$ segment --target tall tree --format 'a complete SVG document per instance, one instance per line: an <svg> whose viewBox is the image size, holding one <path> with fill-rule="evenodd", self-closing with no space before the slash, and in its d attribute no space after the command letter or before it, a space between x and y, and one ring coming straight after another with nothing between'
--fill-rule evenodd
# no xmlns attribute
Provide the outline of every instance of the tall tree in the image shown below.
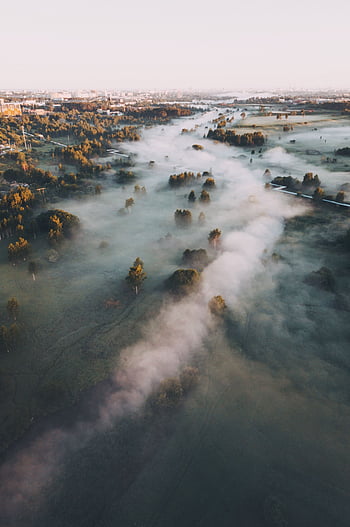
<svg viewBox="0 0 350 527"><path fill-rule="evenodd" d="M219 230L218 228L211 230L208 236L208 240L210 245L214 247L216 249L220 238L221 236L221 230Z"/></svg>
<svg viewBox="0 0 350 527"><path fill-rule="evenodd" d="M143 267L143 262L138 256L131 267L130 267L128 275L126 278L126 280L130 286L135 292L136 296L137 295L141 286L143 282L147 277Z"/></svg>

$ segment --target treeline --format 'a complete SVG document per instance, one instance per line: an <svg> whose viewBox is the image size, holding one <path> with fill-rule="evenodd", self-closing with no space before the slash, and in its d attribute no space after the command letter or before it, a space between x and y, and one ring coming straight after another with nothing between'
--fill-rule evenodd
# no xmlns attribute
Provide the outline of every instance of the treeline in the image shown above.
<svg viewBox="0 0 350 527"><path fill-rule="evenodd" d="M86 183L83 179L85 175L92 175L100 172L110 166L108 165L94 164L87 161L84 170L82 168L80 173L62 173L62 175L57 176L48 171L30 165L25 169L19 166L16 168L10 168L4 171L3 176L6 181L11 182L17 181L19 185L24 184L30 185L32 187L40 187L40 191L45 192L46 195L58 194L64 196L70 191L82 190Z"/></svg>
<svg viewBox="0 0 350 527"><path fill-rule="evenodd" d="M20 235L24 232L27 220L31 213L35 200L34 194L27 187L19 187L9 192L3 196L0 201L0 240L4 238L8 238L16 233Z"/></svg>
<svg viewBox="0 0 350 527"><path fill-rule="evenodd" d="M338 155L343 156L350 157L350 147L346 147L335 150L335 154Z"/></svg>
<svg viewBox="0 0 350 527"><path fill-rule="evenodd" d="M83 139L85 138L92 139L97 137L108 138L109 134L113 132L120 121L120 117L115 115L109 116L103 116L89 111L81 113L74 109L67 112L56 112L45 116L33 115L27 115L23 116L23 122L26 131L35 134L42 134L45 138L58 137L69 134L73 138Z"/></svg>
<svg viewBox="0 0 350 527"><path fill-rule="evenodd" d="M124 113L127 116L131 116L135 118L145 119L150 120L166 120L183 116L187 116L192 115L194 110L191 108L173 105L167 106L159 105L161 106L154 106L144 107L138 108L126 107Z"/></svg>
<svg viewBox="0 0 350 527"><path fill-rule="evenodd" d="M316 188L321 186L321 182L317 174L315 175L311 172L309 172L304 175L303 181L300 180L291 176L279 176L273 179L272 183L277 185L286 186L288 190L295 191L306 191L315 190Z"/></svg>
<svg viewBox="0 0 350 527"><path fill-rule="evenodd" d="M64 238L71 237L74 232L79 226L79 218L67 212L57 209L44 212L36 218L33 217L33 211L35 206L39 201L29 188L20 186L2 196L0 202L0 240L14 236L18 236L17 240L9 244L8 249L8 256L10 261L16 262L27 258L30 251L30 245L26 237L30 236L35 239L39 232L46 232L50 241L60 241Z"/></svg>
<svg viewBox="0 0 350 527"><path fill-rule="evenodd" d="M68 135L73 139L81 140L86 139L92 140L97 139L105 142L105 146L110 146L112 141L139 140L140 136L135 126L126 126L118 128L123 120L122 116L112 115L101 115L90 112L86 112L81 114L76 110L71 110L67 113L60 112L42 116L34 114L19 117L0 117L0 143L6 144L11 143L19 146L24 144L21 127L23 123L25 132L32 134L36 137L27 136L27 141L30 141L34 146L38 146L42 139L48 140Z"/></svg>
<svg viewBox="0 0 350 527"><path fill-rule="evenodd" d="M23 138L19 129L19 122L17 118L0 115L0 144L10 144L8 143L19 145L23 144Z"/></svg>
<svg viewBox="0 0 350 527"><path fill-rule="evenodd" d="M45 116L25 116L24 119L25 130L31 133L43 135L45 138L58 137L69 134L73 138L80 140L85 139L91 140L96 139L105 143L105 146L109 146L113 140L117 141L132 140L139 140L140 137L135 126L127 126L118 129L121 120L121 116L112 115L108 116L87 112L81 115L76 111L72 111L67 114L58 113Z"/></svg>
<svg viewBox="0 0 350 527"><path fill-rule="evenodd" d="M350 102L348 101L340 101L338 102L325 102L315 105L317 109L334 110L344 112L350 112Z"/></svg>
<svg viewBox="0 0 350 527"><path fill-rule="evenodd" d="M273 184L284 186L289 190L295 192L305 192L310 195L312 193L314 200L321 200L325 198L331 200L341 203L345 201L345 192L341 190L337 192L336 196L329 195L325 196L325 191L321 187L321 182L317 174L315 176L311 171L305 174L302 182L298 179L291 176L276 177L272 181Z"/></svg>
<svg viewBox="0 0 350 527"><path fill-rule="evenodd" d="M29 185L48 186L52 186L58 184L58 178L48 171L30 165L23 169L20 165L18 168L10 168L4 171L3 176L6 181L11 182L18 181L16 182L24 183Z"/></svg>
<svg viewBox="0 0 350 527"><path fill-rule="evenodd" d="M249 147L254 146L262 146L265 142L265 138L262 132L245 133L240 135L235 132L235 130L220 128L214 129L216 130L209 129L207 136L207 138L219 141L220 142L228 143L229 145L240 146L244 147L245 146Z"/></svg>

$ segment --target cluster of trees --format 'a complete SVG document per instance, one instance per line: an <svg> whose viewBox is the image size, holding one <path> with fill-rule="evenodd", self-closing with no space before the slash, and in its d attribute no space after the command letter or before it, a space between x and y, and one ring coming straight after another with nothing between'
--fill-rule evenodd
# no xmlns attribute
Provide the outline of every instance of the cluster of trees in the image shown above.
<svg viewBox="0 0 350 527"><path fill-rule="evenodd" d="M17 164L17 168L10 168L4 171L3 176L8 182L16 181L33 186L44 187L49 190L54 190L60 194L64 194L68 191L73 191L81 189L82 182L80 177L85 174L76 173L78 174L71 173L58 176L54 175L49 171L40 169L33 165L33 160L23 152L18 152L11 155L15 158ZM93 172L97 173L105 169L110 167L110 165L93 164L86 158L81 165L77 162L82 172L88 173ZM59 163L60 172L64 171L62 163Z"/></svg>
<svg viewBox="0 0 350 527"><path fill-rule="evenodd" d="M235 130L229 129L218 128L214 130L209 129L207 136L207 138L219 141L220 142L228 143L230 145L247 147L256 146L262 146L265 142L265 138L262 132L245 133L240 135L235 132Z"/></svg>
<svg viewBox="0 0 350 527"><path fill-rule="evenodd" d="M120 184L126 184L133 183L136 177L134 172L130 170L121 169L116 173L115 178L117 183Z"/></svg>
<svg viewBox="0 0 350 527"><path fill-rule="evenodd" d="M194 250L187 249L183 252L182 259L182 263L187 266L194 268L199 271L202 271L207 264L208 266L209 260L207 253L205 249L199 248L201 249L192 249Z"/></svg>
<svg viewBox="0 0 350 527"><path fill-rule="evenodd" d="M272 183L278 185L282 186L286 186L287 188L288 189L292 191L299 190L301 189L301 181L298 179L291 176L276 176L272 181Z"/></svg>
<svg viewBox="0 0 350 527"><path fill-rule="evenodd" d="M81 222L77 216L60 209L51 209L38 215L36 221L39 231L48 233L49 239L54 243L62 240L63 239L72 237L79 227Z"/></svg>
<svg viewBox="0 0 350 527"><path fill-rule="evenodd" d="M207 176L210 176L210 174L207 170L202 173L198 172L195 176L194 172L188 171L186 171L179 174L176 174L170 175L168 182L170 187L175 188L188 185L196 180L200 180L201 178L206 177L209 179L214 179Z"/></svg>
<svg viewBox="0 0 350 527"><path fill-rule="evenodd" d="M125 109L125 115L134 117L139 119L155 121L167 121L172 118L192 115L194 109L175 105L162 105L160 106L151 106L135 108L130 107Z"/></svg>
<svg viewBox="0 0 350 527"><path fill-rule="evenodd" d="M137 127L131 126L119 127L119 123L126 118L115 115L100 115L96 113L98 106L93 103L77 103L77 105L62 105L61 111L57 112L52 112L45 116L41 116L34 114L27 114L20 117L6 117L0 116L0 143L4 144L9 143L14 144L18 147L22 146L24 142L21 130L22 123L27 133L34 134L27 139L35 146L40 146L42 139L49 140L53 137L60 137L69 135L73 139L80 141L88 140L101 142L105 148L111 145L112 141L122 142L123 141L135 141L141 139ZM80 159L82 165L86 164L85 159Z"/></svg>
<svg viewBox="0 0 350 527"><path fill-rule="evenodd" d="M211 177L208 177L203 184L203 188L214 188L216 184L215 181L215 179Z"/></svg>
<svg viewBox="0 0 350 527"><path fill-rule="evenodd" d="M325 198L341 203L345 201L345 192L342 190L338 191L335 197L333 196L326 196L324 191L321 187L321 182L317 174L315 176L311 171L305 174L302 182L298 179L291 176L280 176L273 179L272 183L283 186L285 186L290 190L296 192L305 192L312 193L313 198L317 201L319 201Z"/></svg>
<svg viewBox="0 0 350 527"><path fill-rule="evenodd" d="M25 228L32 211L32 207L35 201L35 196L27 187L18 187L17 188L4 195L0 201L0 239L7 238L16 233L21 234L24 232Z"/></svg>
<svg viewBox="0 0 350 527"><path fill-rule="evenodd" d="M338 149L335 152L336 155L344 156L349 157L350 155L350 147L346 147Z"/></svg>
<svg viewBox="0 0 350 527"><path fill-rule="evenodd" d="M315 176L311 171L305 174L302 182L298 179L291 176L279 176L273 179L272 183L283 186L286 186L289 190L294 191L307 191L314 190L320 187L321 182L317 174Z"/></svg>
<svg viewBox="0 0 350 527"><path fill-rule="evenodd" d="M26 164L26 166L22 166L17 168L10 168L4 171L3 176L5 180L10 182L17 181L31 185L46 186L52 186L57 185L58 181L58 177L53 175L50 171L46 171L36 167L32 165Z"/></svg>
<svg viewBox="0 0 350 527"><path fill-rule="evenodd" d="M321 183L321 182L317 174L315 175L314 176L312 172L307 172L304 176L302 184L302 188L306 190L309 189L320 187Z"/></svg>
<svg viewBox="0 0 350 527"><path fill-rule="evenodd" d="M15 144L19 146L23 144L23 137L20 131L19 126L19 122L18 118L8 116L0 115L0 144Z"/></svg>
<svg viewBox="0 0 350 527"><path fill-rule="evenodd" d="M141 137L136 126L126 126L124 127L119 129L110 134L111 139L112 139L118 142L129 141L139 141Z"/></svg>
<svg viewBox="0 0 350 527"><path fill-rule="evenodd" d="M189 172L186 171L182 173L170 175L168 182L170 187L175 188L183 186L188 185L194 180L195 180L195 176L194 172L189 171Z"/></svg>
<svg viewBox="0 0 350 527"><path fill-rule="evenodd" d="M186 209L177 209L174 214L174 217L176 225L180 227L186 227L192 224L192 215L190 210Z"/></svg>
<svg viewBox="0 0 350 527"><path fill-rule="evenodd" d="M177 407L182 401L184 396L197 386L199 379L199 369L189 366L184 368L179 377L169 378L162 381L156 391L150 396L149 403L154 410L158 410L162 409L167 410Z"/></svg>
<svg viewBox="0 0 350 527"><path fill-rule="evenodd" d="M46 138L68 136L80 140L87 139L91 140L96 139L103 140L110 143L113 139L117 141L124 140L125 135L130 135L130 140L135 140L135 133L136 129L132 126L133 130L125 130L120 134L117 128L122 118L116 115L101 115L95 112L99 107L92 103L85 107L78 103L77 106L72 106L62 105L61 111L52 112L46 116L30 115L23 116L23 123L27 132Z"/></svg>
<svg viewBox="0 0 350 527"><path fill-rule="evenodd" d="M146 188L145 186L141 186L137 184L134 187L134 193L136 194L140 194L145 195L147 193Z"/></svg>
<svg viewBox="0 0 350 527"><path fill-rule="evenodd" d="M177 295L182 295L187 294L191 292L197 288L200 282L200 273L196 269L190 268L184 269L179 269L174 272L165 282L166 287L172 294Z"/></svg>
<svg viewBox="0 0 350 527"><path fill-rule="evenodd" d="M200 194L199 199L202 203L209 203L210 201L210 193L203 189ZM194 191L195 190L191 190L188 196L188 201L193 202L195 202L197 198Z"/></svg>
<svg viewBox="0 0 350 527"><path fill-rule="evenodd" d="M56 147L54 153L56 158L60 159L63 162L73 164L79 167L79 170L84 174L91 174L99 172L105 168L103 165L95 165L89 158L94 155L102 155L104 148L102 141L95 139L92 140L86 139L81 144L64 147Z"/></svg>
<svg viewBox="0 0 350 527"><path fill-rule="evenodd" d="M54 175L49 171L38 168L33 165L31 160L22 152L14 154L18 167L6 169L3 175L7 181L18 181L33 186L43 187L50 191L55 190L55 192L63 195L70 191L75 191L81 189L83 183L81 179L85 174L98 173L107 168L110 168L110 165L94 164L82 155L77 153L78 147L73 147L77 150L75 154L70 153L66 154L68 159L71 155L76 156L74 161L69 162L79 165L81 173L71 173L58 176ZM62 163L59 163L60 172L64 171Z"/></svg>
<svg viewBox="0 0 350 527"><path fill-rule="evenodd" d="M10 262L17 263L21 261L25 261L29 255L31 250L30 244L24 237L20 237L17 241L8 245L8 258Z"/></svg>

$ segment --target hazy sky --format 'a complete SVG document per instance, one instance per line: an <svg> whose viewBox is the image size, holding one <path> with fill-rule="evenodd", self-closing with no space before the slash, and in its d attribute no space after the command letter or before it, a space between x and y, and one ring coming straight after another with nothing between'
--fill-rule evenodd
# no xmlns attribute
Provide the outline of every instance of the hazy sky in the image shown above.
<svg viewBox="0 0 350 527"><path fill-rule="evenodd" d="M44 0L20 0L16 3L4 2L1 8L2 25L0 35L2 53L0 88L216 88L220 89L296 87L315 88L350 88L350 71L349 62L350 34L348 27L350 13L349 0L298 0L286 2L282 0L246 0L240 3L230 0L165 2L160 0L108 1L61 0L55 3Z"/></svg>

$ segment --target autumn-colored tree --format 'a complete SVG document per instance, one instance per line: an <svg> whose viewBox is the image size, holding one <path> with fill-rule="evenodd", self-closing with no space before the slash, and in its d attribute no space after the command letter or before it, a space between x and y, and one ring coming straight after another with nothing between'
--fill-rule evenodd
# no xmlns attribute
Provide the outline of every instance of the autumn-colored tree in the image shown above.
<svg viewBox="0 0 350 527"><path fill-rule="evenodd" d="M214 188L215 186L215 182L214 178L210 177L209 176L203 184L203 188Z"/></svg>
<svg viewBox="0 0 350 527"><path fill-rule="evenodd" d="M135 203L133 198L131 197L125 200L125 208L128 209L134 205L134 203Z"/></svg>
<svg viewBox="0 0 350 527"><path fill-rule="evenodd" d="M63 223L57 215L51 215L49 221L49 227L50 227L48 235L50 245L51 244L56 244L63 240Z"/></svg>
<svg viewBox="0 0 350 527"><path fill-rule="evenodd" d="M217 295L210 300L208 304L209 309L213 315L222 315L227 307L225 301L223 297L219 295Z"/></svg>
<svg viewBox="0 0 350 527"><path fill-rule="evenodd" d="M202 190L199 198L202 203L209 203L210 201L210 194L206 190Z"/></svg>
<svg viewBox="0 0 350 527"><path fill-rule="evenodd" d="M144 272L143 262L138 256L131 267L130 267L128 275L126 278L126 280L130 287L134 290L136 295L137 295L141 286L143 282L147 277L146 273Z"/></svg>
<svg viewBox="0 0 350 527"><path fill-rule="evenodd" d="M30 251L30 246L29 242L22 237L19 237L18 241L14 243L10 243L8 246L8 257L11 262L16 262L20 260L25 260L28 255Z"/></svg>
<svg viewBox="0 0 350 527"><path fill-rule="evenodd" d="M314 192L313 195L313 199L316 201L320 201L324 198L325 194L324 190L319 187L317 187Z"/></svg>

